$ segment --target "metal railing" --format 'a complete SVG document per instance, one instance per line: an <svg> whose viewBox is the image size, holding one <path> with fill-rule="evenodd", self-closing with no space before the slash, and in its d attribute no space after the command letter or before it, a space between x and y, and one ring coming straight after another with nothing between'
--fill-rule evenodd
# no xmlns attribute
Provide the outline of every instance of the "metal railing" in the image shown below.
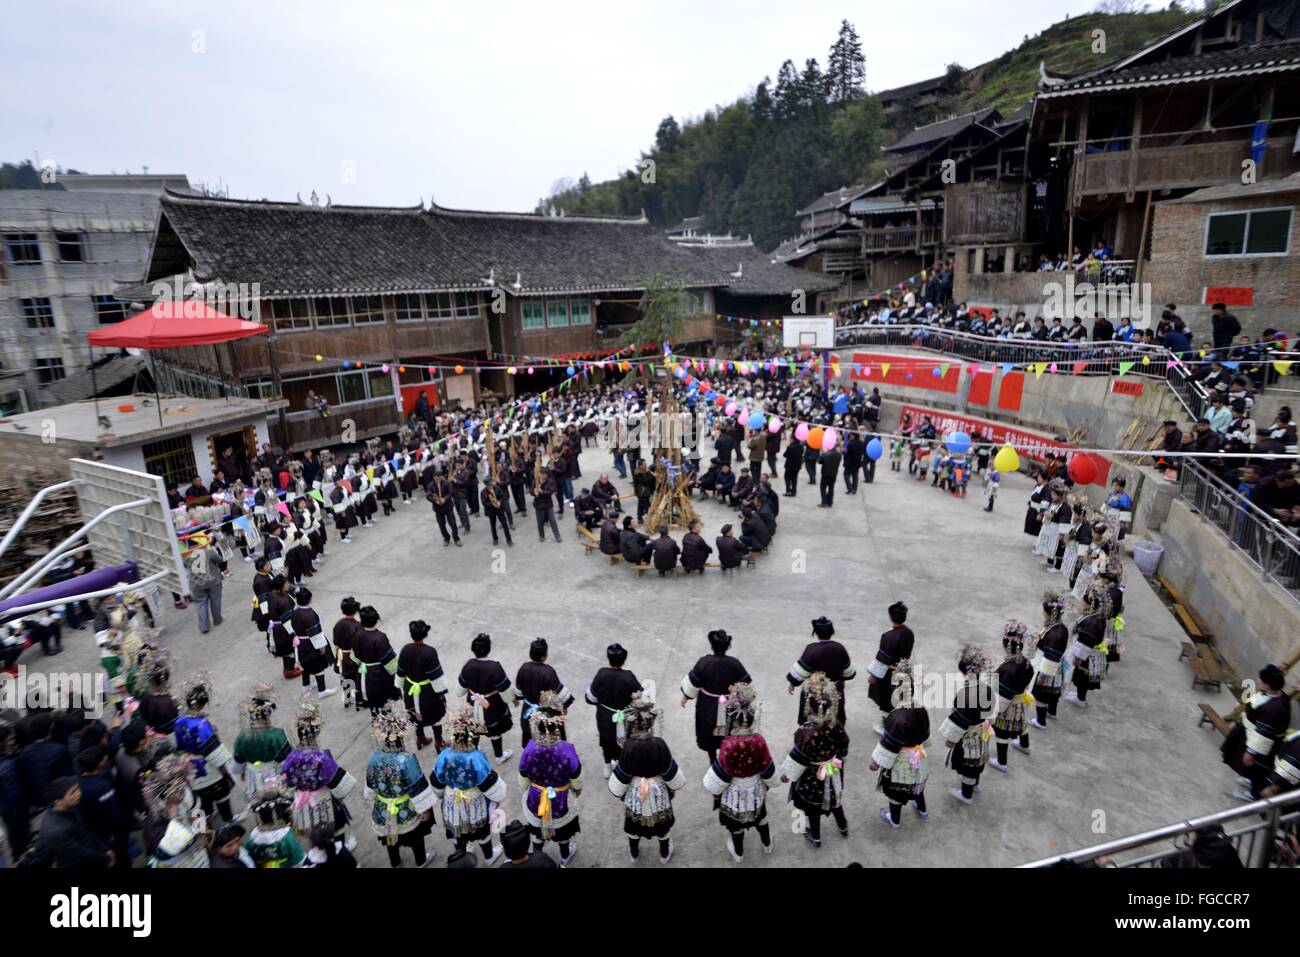
<svg viewBox="0 0 1300 957"><path fill-rule="evenodd" d="M1222 827L1244 866L1252 868L1292 867L1278 852L1274 843L1293 825L1300 821L1300 789L1259 801L1074 851L1022 864L1020 868L1048 868L1066 863L1079 864L1109 863L1121 868L1193 866L1186 863L1192 841L1199 830L1216 825ZM1127 852L1136 852L1131 856L1117 857Z"/></svg>
<svg viewBox="0 0 1300 957"><path fill-rule="evenodd" d="M1261 572L1263 577L1279 585L1296 601L1300 603L1300 538L1219 478L1194 459L1182 461L1179 478L1179 491L1191 508L1224 533L1228 538Z"/></svg>

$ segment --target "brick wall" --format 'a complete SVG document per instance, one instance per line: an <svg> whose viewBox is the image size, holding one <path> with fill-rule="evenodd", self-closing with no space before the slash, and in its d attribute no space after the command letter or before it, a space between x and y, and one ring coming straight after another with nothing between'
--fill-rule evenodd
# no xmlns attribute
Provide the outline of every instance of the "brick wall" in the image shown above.
<svg viewBox="0 0 1300 957"><path fill-rule="evenodd" d="M1300 329L1300 189L1294 193L1197 203L1157 203L1154 207L1151 259L1144 268L1143 281L1151 283L1154 304L1158 307L1169 301L1178 304L1180 314L1190 321L1199 340L1210 336L1209 306L1202 303L1205 286L1251 287L1254 304L1229 307L1248 334L1257 335L1268 327L1291 330ZM1292 218L1289 256L1206 259L1203 254L1207 214L1214 212L1243 210L1296 205Z"/></svg>

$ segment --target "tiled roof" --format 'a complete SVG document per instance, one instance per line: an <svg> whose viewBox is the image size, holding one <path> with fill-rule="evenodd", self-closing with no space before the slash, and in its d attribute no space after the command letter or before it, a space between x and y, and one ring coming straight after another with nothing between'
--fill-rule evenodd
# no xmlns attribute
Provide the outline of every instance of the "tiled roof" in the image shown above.
<svg viewBox="0 0 1300 957"><path fill-rule="evenodd" d="M968 113L951 117L922 126L916 127L892 145L885 147L886 152L900 153L919 149L948 139L975 124L986 125L1001 118L996 108L990 107Z"/></svg>
<svg viewBox="0 0 1300 957"><path fill-rule="evenodd" d="M707 263L709 268L727 277L728 283L727 291L735 295L768 296L785 296L798 289L808 292L827 292L839 287L839 281L831 277L790 266L774 259L774 254L764 253L750 243L736 243L689 247Z"/></svg>
<svg viewBox="0 0 1300 957"><path fill-rule="evenodd" d="M1085 92L1119 90L1183 83L1207 82L1225 77L1300 71L1300 40L1286 40L1257 44L1240 48L1139 63L1119 69L1096 71L1055 83L1040 84L1039 98L1048 98Z"/></svg>
<svg viewBox="0 0 1300 957"><path fill-rule="evenodd" d="M191 257L200 281L259 283L262 297L481 289L498 286L514 294L567 291L635 290L653 273L676 276L689 286L725 286L727 277L707 272L706 263L672 241L643 218L558 217L444 209L357 207L198 198L169 194L163 197L160 223L147 282L183 271Z"/></svg>
<svg viewBox="0 0 1300 957"><path fill-rule="evenodd" d="M895 100L932 91L942 88L947 79L947 73L939 76L879 92L877 96L882 100Z"/></svg>
<svg viewBox="0 0 1300 957"><path fill-rule="evenodd" d="M842 187L824 194L805 207L797 211L796 215L803 216L826 211L843 206L872 189L876 184L847 187Z"/></svg>

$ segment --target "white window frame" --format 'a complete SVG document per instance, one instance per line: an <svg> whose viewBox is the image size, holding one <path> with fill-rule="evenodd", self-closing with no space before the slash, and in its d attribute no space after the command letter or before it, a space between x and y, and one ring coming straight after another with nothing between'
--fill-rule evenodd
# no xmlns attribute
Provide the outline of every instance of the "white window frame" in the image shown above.
<svg viewBox="0 0 1300 957"><path fill-rule="evenodd" d="M386 312L381 295L353 297L351 310L354 325L358 326L373 325L382 325L386 323ZM373 309L376 305L378 310L377 317Z"/></svg>
<svg viewBox="0 0 1300 957"><path fill-rule="evenodd" d="M586 296L578 296L576 297L570 297L569 308L570 326L590 326L592 322L592 310L590 297ZM575 302L584 305L585 309L585 318L579 320L575 319L573 307Z"/></svg>
<svg viewBox="0 0 1300 957"><path fill-rule="evenodd" d="M52 308L52 302L50 297L25 297L19 300L20 312L23 318L25 327L31 330L56 330L56 322Z"/></svg>
<svg viewBox="0 0 1300 957"><path fill-rule="evenodd" d="M419 293L403 293L393 295L393 306L397 323L409 323L424 322L426 318L424 295ZM408 314L412 312L411 306L414 306L413 314Z"/></svg>
<svg viewBox="0 0 1300 957"><path fill-rule="evenodd" d="M351 311L349 307L349 301L347 297L312 297L311 302L311 308L315 321L316 329L331 329L343 327L352 327ZM325 323L321 323L321 317L317 312L317 303L326 302L330 303L330 320L337 320L341 308L343 321L332 321Z"/></svg>
<svg viewBox="0 0 1300 957"><path fill-rule="evenodd" d="M291 333L312 330L314 322L312 305L307 298L290 298L284 299L267 300L264 304L268 314L269 324L275 333ZM280 317L276 315L276 308L282 304L291 311L290 317ZM304 315L291 315L295 302L303 305ZM290 326L282 325L283 322L294 323Z"/></svg>
<svg viewBox="0 0 1300 957"><path fill-rule="evenodd" d="M547 327L546 300L541 297L529 297L521 300L521 328L523 332L544 332ZM540 323L533 325L528 325L527 309L531 305L535 305L540 311Z"/></svg>
<svg viewBox="0 0 1300 957"><path fill-rule="evenodd" d="M6 261L12 266L23 266L38 265L44 262L39 233L23 231L5 232L0 238L4 244ZM16 259L13 255L14 246L25 246L35 248L37 259Z"/></svg>
<svg viewBox="0 0 1300 957"><path fill-rule="evenodd" d="M1295 224L1295 206L1276 206L1269 207L1235 210L1220 210L1207 213L1204 227L1202 243L1202 258L1212 260L1255 258L1276 258L1290 255L1291 234ZM1287 245L1285 250L1280 252L1254 253L1248 252L1252 214L1256 213L1283 212L1288 212L1290 216L1287 231ZM1211 220L1216 217L1246 215L1246 227L1243 235L1242 252L1213 254L1207 252Z"/></svg>

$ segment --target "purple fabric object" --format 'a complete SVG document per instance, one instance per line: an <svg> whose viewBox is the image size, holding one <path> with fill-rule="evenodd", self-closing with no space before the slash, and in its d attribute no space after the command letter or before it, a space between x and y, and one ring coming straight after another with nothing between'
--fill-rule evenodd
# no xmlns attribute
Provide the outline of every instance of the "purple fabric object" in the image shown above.
<svg viewBox="0 0 1300 957"><path fill-rule="evenodd" d="M322 749L302 749L292 752L283 762L283 770L287 783L297 791L315 791L329 786L338 773L338 766L329 750Z"/></svg>
<svg viewBox="0 0 1300 957"><path fill-rule="evenodd" d="M82 594L102 590L121 583L129 583L139 579L139 569L133 561L120 566L99 569L55 584L0 601L0 621L7 620L9 609L53 600L70 598Z"/></svg>
<svg viewBox="0 0 1300 957"><path fill-rule="evenodd" d="M537 816L541 797L540 787L560 788L569 786L570 780L580 772L580 761L575 747L566 741L547 746L539 745L535 739L529 741L520 759L519 772L537 786L529 788L526 798L526 805L530 813ZM557 790L551 801L553 818L563 818L568 812L569 790Z"/></svg>

